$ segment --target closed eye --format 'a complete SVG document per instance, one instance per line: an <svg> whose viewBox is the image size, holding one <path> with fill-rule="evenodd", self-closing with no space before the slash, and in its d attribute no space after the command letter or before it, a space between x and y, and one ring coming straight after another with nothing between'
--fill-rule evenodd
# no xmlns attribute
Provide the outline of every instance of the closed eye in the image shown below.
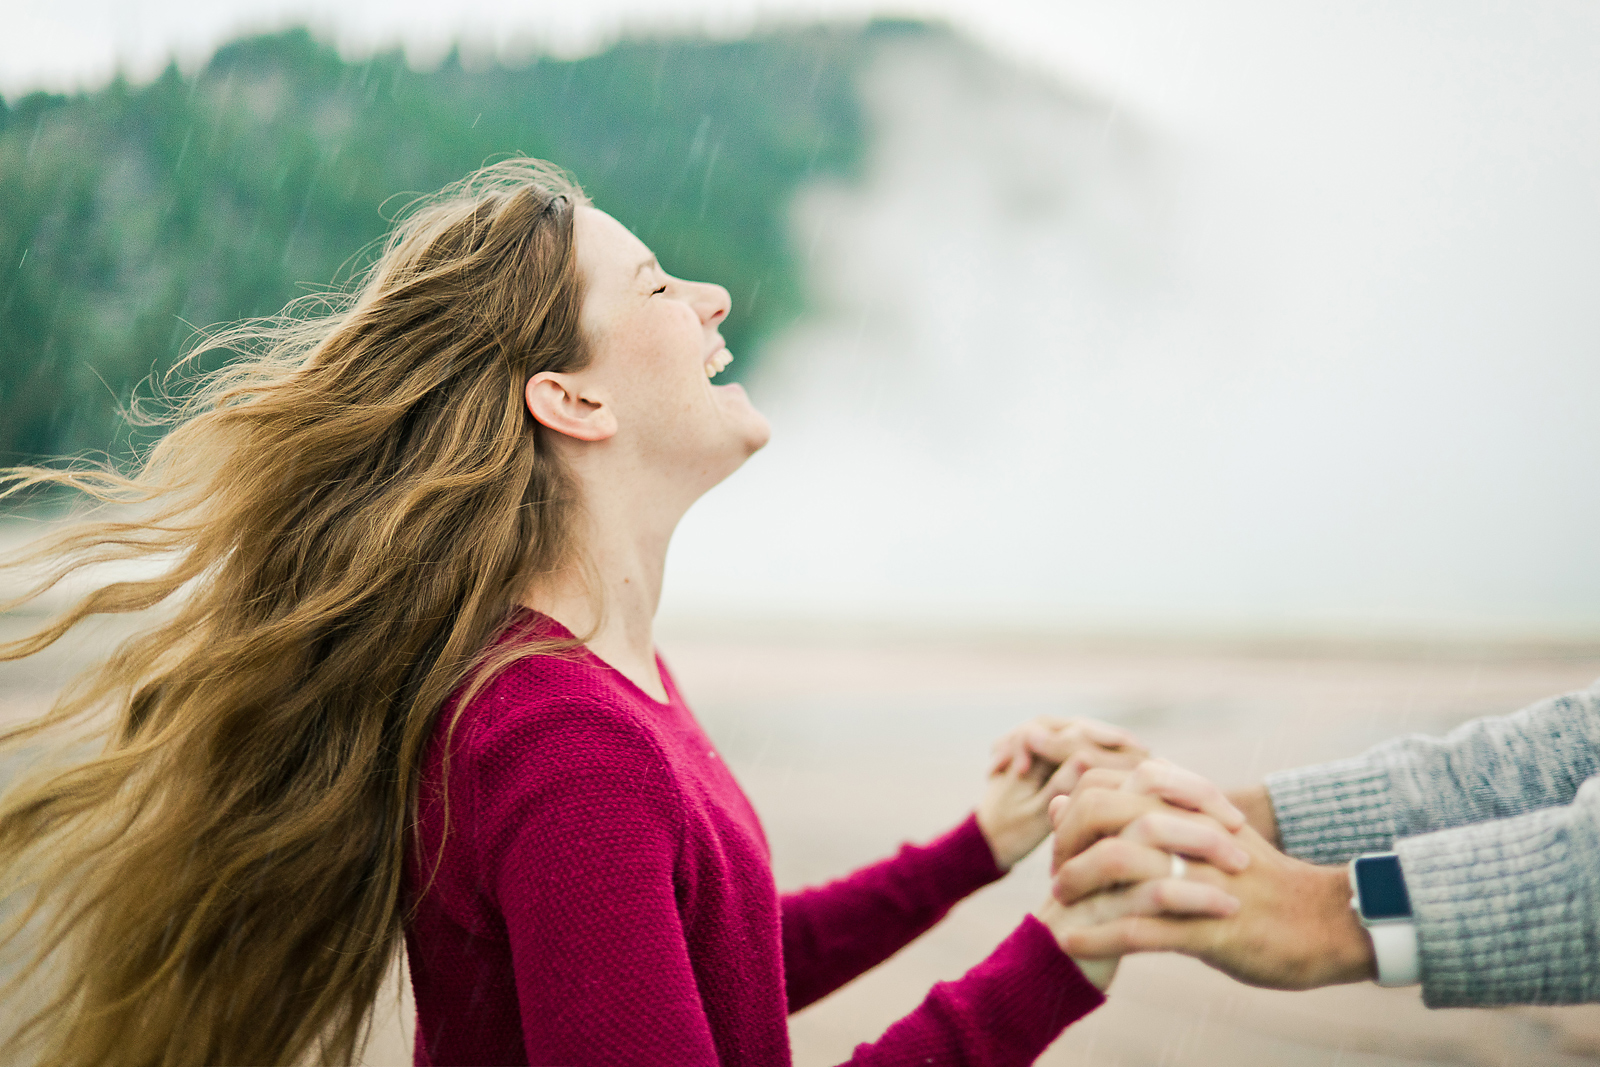
<svg viewBox="0 0 1600 1067"><path fill-rule="evenodd" d="M663 284L658 288L652 291L651 295L657 295L663 293L667 290L667 285Z"/></svg>

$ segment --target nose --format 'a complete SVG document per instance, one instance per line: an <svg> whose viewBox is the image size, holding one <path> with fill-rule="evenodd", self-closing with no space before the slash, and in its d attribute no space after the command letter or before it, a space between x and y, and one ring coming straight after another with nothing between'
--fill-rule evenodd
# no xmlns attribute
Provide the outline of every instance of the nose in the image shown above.
<svg viewBox="0 0 1600 1067"><path fill-rule="evenodd" d="M709 327L716 326L727 317L731 308L731 296L723 286L712 283L697 283L699 291L696 298L695 305L703 323Z"/></svg>

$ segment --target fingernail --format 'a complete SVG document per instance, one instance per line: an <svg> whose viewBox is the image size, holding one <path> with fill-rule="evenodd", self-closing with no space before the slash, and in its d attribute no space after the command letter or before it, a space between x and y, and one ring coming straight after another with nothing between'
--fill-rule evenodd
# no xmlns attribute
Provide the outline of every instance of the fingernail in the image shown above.
<svg viewBox="0 0 1600 1067"><path fill-rule="evenodd" d="M1240 871L1246 869L1249 865L1251 861L1250 855L1242 849L1237 849L1232 855L1233 865Z"/></svg>

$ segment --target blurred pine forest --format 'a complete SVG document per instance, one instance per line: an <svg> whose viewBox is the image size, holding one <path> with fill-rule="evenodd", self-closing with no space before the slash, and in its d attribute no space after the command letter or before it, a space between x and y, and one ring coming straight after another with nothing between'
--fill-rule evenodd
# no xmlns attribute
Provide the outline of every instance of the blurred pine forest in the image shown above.
<svg viewBox="0 0 1600 1067"><path fill-rule="evenodd" d="M489 160L521 153L551 159L575 173L596 202L635 230L677 275L721 281L733 294L735 312L724 331L735 354L749 356L803 306L801 266L785 225L792 192L812 175L850 175L861 159L865 134L855 79L880 36L928 32L913 24L882 22L862 26L795 28L729 42L690 38L627 41L574 62L535 57L520 65L464 63L454 51L435 71L413 71L399 50L352 63L302 29L227 44L193 77L171 67L149 85L117 80L100 91L68 97L34 93L0 110L0 463L91 451L123 454L133 442L119 412L179 357L198 327L276 312L291 298L351 276L363 251L414 194L433 191Z"/></svg>

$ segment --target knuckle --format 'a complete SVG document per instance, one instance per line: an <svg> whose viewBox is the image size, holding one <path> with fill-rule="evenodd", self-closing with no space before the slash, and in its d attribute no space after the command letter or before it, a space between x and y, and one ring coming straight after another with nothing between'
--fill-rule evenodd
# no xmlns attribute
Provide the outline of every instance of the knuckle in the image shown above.
<svg viewBox="0 0 1600 1067"><path fill-rule="evenodd" d="M1111 773L1099 768L1089 768L1080 775L1079 782L1081 788L1090 789L1112 790L1119 784L1115 776Z"/></svg>
<svg viewBox="0 0 1600 1067"><path fill-rule="evenodd" d="M1120 839L1110 838L1104 840L1095 846L1097 862L1106 872L1115 876L1120 880L1124 880L1134 873L1136 861L1136 854L1130 845Z"/></svg>
<svg viewBox="0 0 1600 1067"><path fill-rule="evenodd" d="M1108 813L1115 798L1109 790L1097 785L1092 785L1083 791L1077 802L1084 814L1090 817L1100 817Z"/></svg>
<svg viewBox="0 0 1600 1067"><path fill-rule="evenodd" d="M1164 840L1166 836L1163 832L1163 813L1155 811L1147 811L1130 822L1127 830L1148 840L1157 841Z"/></svg>
<svg viewBox="0 0 1600 1067"><path fill-rule="evenodd" d="M1156 928L1152 923L1135 918L1128 920L1125 935L1125 941L1134 951L1144 951L1157 947Z"/></svg>

